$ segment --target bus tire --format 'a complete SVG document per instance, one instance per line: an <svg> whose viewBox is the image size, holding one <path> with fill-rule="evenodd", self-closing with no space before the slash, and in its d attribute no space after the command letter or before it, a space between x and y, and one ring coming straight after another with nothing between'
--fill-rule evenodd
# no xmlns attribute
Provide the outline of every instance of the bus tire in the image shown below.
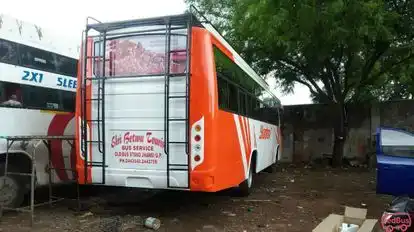
<svg viewBox="0 0 414 232"><path fill-rule="evenodd" d="M238 195L242 197L246 197L250 195L253 184L253 179L254 169L253 165L250 165L249 173L247 179L245 180L239 185L238 190Z"/></svg>
<svg viewBox="0 0 414 232"><path fill-rule="evenodd" d="M24 200L25 194L26 193L25 189L24 178L20 178L20 176L14 175L9 175L6 177L4 177L5 163L0 163L0 206L2 205L5 207L16 208L21 206ZM20 172L20 170L15 166L11 164L8 164L8 171L13 172Z"/></svg>

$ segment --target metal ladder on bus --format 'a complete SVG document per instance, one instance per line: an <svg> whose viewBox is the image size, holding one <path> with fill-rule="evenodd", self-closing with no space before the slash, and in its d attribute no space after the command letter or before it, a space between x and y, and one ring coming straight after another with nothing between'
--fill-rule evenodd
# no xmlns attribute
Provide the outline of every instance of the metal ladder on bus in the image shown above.
<svg viewBox="0 0 414 232"><path fill-rule="evenodd" d="M190 57L191 35L191 14L187 22L186 48L183 50L173 52L186 52L186 69L184 73L170 73L170 61L172 52L171 49L171 23L167 18L166 27L166 48L165 83L165 113L164 117L165 123L165 135L164 133L165 143L164 150L167 157L167 187L174 189L190 189L190 159L189 126L189 114L190 110L189 105L190 87ZM181 122L185 124L185 141L170 141L170 122ZM174 118L170 117L170 100L185 99L185 118ZM170 147L177 144L181 144L185 146L185 154L187 157L187 163L172 163L170 153ZM170 90L170 77L185 76L185 95L171 95ZM170 171L188 171L187 186L179 186L179 187L171 185L170 176Z"/></svg>
<svg viewBox="0 0 414 232"><path fill-rule="evenodd" d="M81 141L82 152L84 155L84 172L85 184L101 185L105 184L105 168L107 167L105 153L105 79L105 64L108 59L105 59L106 39L106 34L102 33L98 36L99 40L102 44L99 48L97 56L93 55L88 55L88 33L88 27L86 28L84 40L85 45L84 48L83 71L82 91L81 98L82 106ZM102 172L101 181L88 180L88 168L101 168ZM92 64L96 64L96 60L102 62L99 71L95 65L95 75L96 76L88 76L87 70L88 62L92 62ZM98 146L98 151L101 157L101 161L95 161L89 160L89 155L94 144ZM97 124L97 140L94 140L92 132L89 140L88 135L88 125L89 123L92 130L94 124ZM91 115L87 115L87 110L86 106L88 102L93 110L94 103L97 104L96 118L92 118L92 109L91 111ZM88 81L92 85L91 90L90 98L87 98L86 89ZM93 89L96 84L97 86L97 95L94 99L93 93ZM97 156L96 151L93 157ZM87 25L89 23L87 18ZM94 19L96 21L100 22Z"/></svg>

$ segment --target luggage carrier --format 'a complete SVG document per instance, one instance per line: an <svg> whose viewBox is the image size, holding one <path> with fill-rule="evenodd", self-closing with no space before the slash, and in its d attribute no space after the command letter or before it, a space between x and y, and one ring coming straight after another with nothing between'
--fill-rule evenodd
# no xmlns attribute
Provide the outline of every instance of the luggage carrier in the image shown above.
<svg viewBox="0 0 414 232"><path fill-rule="evenodd" d="M160 35L165 36L165 58L164 87L164 152L167 157L166 167L167 183L165 187L175 189L189 189L190 177L189 117L190 107L189 101L190 91L191 35L192 26L196 25L202 27L202 25L196 18L193 13L186 13L181 15L169 16L107 23L103 23L93 18L88 18L83 41L85 41L83 59L83 79L81 83L81 149L84 159L84 183L91 184L106 185L106 170L109 168L106 153L107 143L106 113L105 104L107 95L106 90L108 80L115 79L135 79L143 77L160 76L159 74L132 75L118 76L114 77L111 69L106 67L107 63L111 66L111 59L107 57L106 47L109 39L131 36L149 35ZM172 52L186 52L186 58L185 71L178 73L171 72L171 66L170 62ZM171 78L181 76L185 76L185 91L178 95L171 92ZM176 117L171 114L172 109L171 104L172 101L184 101L185 115L182 117ZM172 36L186 37L186 45L185 49L171 51L171 40ZM187 177L186 184L178 186L171 183L170 176L175 172L187 172ZM179 124L185 127L185 135L184 139L171 135L171 126ZM177 151L176 147L180 146L184 147L181 152L186 155L186 162L174 162L173 157ZM87 54L91 49L90 45L87 41L92 38L96 41L101 41L103 46L93 47L99 51L93 55ZM88 170L99 169L100 176L99 180L88 179ZM94 75L90 75L87 69L91 62L94 64L101 62L98 69L94 66L95 71ZM87 85L96 86L96 96L87 96ZM98 135L88 137L88 126L96 129ZM95 116L91 111L88 115L87 104L96 106ZM89 157L94 146L98 148L94 150L94 160ZM143 29L147 26L158 26L158 28L152 29ZM185 29L187 33L176 33L181 29ZM88 23L92 19L97 23ZM129 30L132 28L139 28L136 30ZM96 158L97 152L100 158ZM174 152L170 151L174 148Z"/></svg>

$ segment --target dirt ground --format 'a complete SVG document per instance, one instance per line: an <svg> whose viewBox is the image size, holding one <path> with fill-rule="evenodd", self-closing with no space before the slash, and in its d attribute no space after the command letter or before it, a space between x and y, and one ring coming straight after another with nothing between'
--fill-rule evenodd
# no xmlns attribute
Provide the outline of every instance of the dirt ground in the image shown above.
<svg viewBox="0 0 414 232"><path fill-rule="evenodd" d="M58 203L52 208L47 207L37 208L34 228L29 227L29 214L9 212L1 218L0 227L2 232L42 231L115 231L110 228L120 224L122 231L152 231L143 227L143 220L149 216L159 218L163 224L158 231L270 231L282 232L311 231L324 217L333 212L342 214L344 205L368 208L368 217L377 218L392 198L375 194L375 173L359 169L322 169L314 170L301 167L278 167L276 172L259 174L255 178L254 192L247 198L236 198L228 191L217 193L197 193L173 191L160 192L132 191L117 192L113 189L101 189L98 194L89 193L84 196L82 201L84 208L82 212L77 212L72 209L73 203L65 202ZM107 228L103 230L98 228Z"/></svg>

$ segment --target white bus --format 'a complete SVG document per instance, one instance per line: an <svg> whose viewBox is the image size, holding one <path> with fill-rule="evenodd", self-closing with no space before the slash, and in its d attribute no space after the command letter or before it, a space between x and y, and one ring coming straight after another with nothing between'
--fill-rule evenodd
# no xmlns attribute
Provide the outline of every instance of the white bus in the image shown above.
<svg viewBox="0 0 414 232"><path fill-rule="evenodd" d="M19 20L9 16L1 15L0 20L0 136L41 136L74 135L74 118L75 98L77 83L76 77L79 46L75 43L70 43L66 37L54 35L33 24ZM16 207L22 204L25 195L30 189L30 178L14 175L4 175L5 169L5 160L7 147L5 138L0 140L0 204L7 207ZM31 172L32 166L31 160L34 150L33 141L27 142L16 142L10 147L7 168L8 172ZM57 168L71 168L75 163L75 157L70 145L61 141L51 142L52 167ZM36 186L49 184L49 178L46 172L48 163L48 150L46 146L42 145L36 148ZM52 173L53 183L61 183L72 178L72 172L62 170Z"/></svg>

